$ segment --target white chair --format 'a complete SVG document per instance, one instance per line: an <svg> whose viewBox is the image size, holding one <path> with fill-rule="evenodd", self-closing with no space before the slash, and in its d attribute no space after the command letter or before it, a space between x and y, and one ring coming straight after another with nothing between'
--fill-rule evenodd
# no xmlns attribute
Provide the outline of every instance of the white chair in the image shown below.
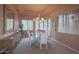
<svg viewBox="0 0 79 59"><path fill-rule="evenodd" d="M47 32L48 38L49 40L50 38L50 34L51 36L50 32L51 31Z"/></svg>
<svg viewBox="0 0 79 59"><path fill-rule="evenodd" d="M30 33L28 30L27 34L28 32L28 36L30 45L31 48L32 40L34 40L35 39L33 33Z"/></svg>
<svg viewBox="0 0 79 59"><path fill-rule="evenodd" d="M40 34L40 32L36 31L35 34L35 39L38 40L39 40Z"/></svg>
<svg viewBox="0 0 79 59"><path fill-rule="evenodd" d="M40 51L42 48L43 43L44 44L46 49L47 49L47 45L48 33L46 31L45 33L41 33L40 45Z"/></svg>
<svg viewBox="0 0 79 59"><path fill-rule="evenodd" d="M29 31L27 31L28 36L30 45L31 48L31 35Z"/></svg>

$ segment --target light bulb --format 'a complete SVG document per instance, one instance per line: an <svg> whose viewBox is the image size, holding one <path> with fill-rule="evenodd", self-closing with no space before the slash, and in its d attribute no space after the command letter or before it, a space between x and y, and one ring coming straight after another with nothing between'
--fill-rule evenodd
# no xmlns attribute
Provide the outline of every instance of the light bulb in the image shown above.
<svg viewBox="0 0 79 59"><path fill-rule="evenodd" d="M35 20L34 18L33 20Z"/></svg>
<svg viewBox="0 0 79 59"><path fill-rule="evenodd" d="M41 18L42 21L44 21L44 18Z"/></svg>
<svg viewBox="0 0 79 59"><path fill-rule="evenodd" d="M37 20L40 18L36 17Z"/></svg>

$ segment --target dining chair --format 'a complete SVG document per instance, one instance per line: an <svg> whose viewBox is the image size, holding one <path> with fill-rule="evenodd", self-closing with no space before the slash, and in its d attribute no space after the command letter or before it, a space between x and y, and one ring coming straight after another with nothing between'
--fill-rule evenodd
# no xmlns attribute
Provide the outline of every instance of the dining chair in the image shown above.
<svg viewBox="0 0 79 59"><path fill-rule="evenodd" d="M48 34L47 32L43 32L45 33L41 33L40 45L40 51L42 49L42 45L45 45L46 50L47 48L47 46Z"/></svg>
<svg viewBox="0 0 79 59"><path fill-rule="evenodd" d="M30 45L31 48L31 35L29 31L27 31L28 36Z"/></svg>

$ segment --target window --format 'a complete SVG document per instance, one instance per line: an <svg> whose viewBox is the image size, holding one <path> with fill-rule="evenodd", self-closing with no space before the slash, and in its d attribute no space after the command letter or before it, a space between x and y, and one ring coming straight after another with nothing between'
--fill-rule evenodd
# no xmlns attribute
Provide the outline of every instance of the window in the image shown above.
<svg viewBox="0 0 79 59"><path fill-rule="evenodd" d="M47 20L45 20L44 23L44 29L47 33L47 26L48 28L47 24Z"/></svg>
<svg viewBox="0 0 79 59"><path fill-rule="evenodd" d="M51 31L52 26L51 19L48 19L48 31Z"/></svg>
<svg viewBox="0 0 79 59"><path fill-rule="evenodd" d="M45 21L39 20L35 20L35 30L41 29L39 30L45 30L46 32L51 30L51 24L52 26L51 21L50 19L47 20L43 20Z"/></svg>
<svg viewBox="0 0 79 59"><path fill-rule="evenodd" d="M35 20L35 30L39 30L40 28L40 21L39 20Z"/></svg>
<svg viewBox="0 0 79 59"><path fill-rule="evenodd" d="M6 25L7 31L11 32L13 29L13 19L11 18L7 18L7 23L6 21L7 24Z"/></svg>
<svg viewBox="0 0 79 59"><path fill-rule="evenodd" d="M79 19L78 21L79 17L75 12L75 14L73 13L74 14L69 13L71 14L66 14L59 16L58 21L58 29L57 27L58 32L69 33L74 34L78 34L79 32L79 27L78 29L79 25L78 26L79 22Z"/></svg>
<svg viewBox="0 0 79 59"><path fill-rule="evenodd" d="M33 30L33 20L22 20L23 30Z"/></svg>
<svg viewBox="0 0 79 59"><path fill-rule="evenodd" d="M63 32L64 30L64 21L65 23L64 16L62 15L58 17L58 30L59 32Z"/></svg>
<svg viewBox="0 0 79 59"><path fill-rule="evenodd" d="M27 20L27 29L29 30L33 30L33 20Z"/></svg>
<svg viewBox="0 0 79 59"><path fill-rule="evenodd" d="M44 30L43 27L44 27L43 22L44 21L40 20L40 30Z"/></svg>
<svg viewBox="0 0 79 59"><path fill-rule="evenodd" d="M46 20L43 20L45 21L39 20L35 20L34 22L35 24L33 28L33 20L22 20L23 30L33 30L34 27L36 31L37 30L41 30L50 31L51 29L51 24L52 26L51 21L50 19Z"/></svg>
<svg viewBox="0 0 79 59"><path fill-rule="evenodd" d="M69 15L69 23L68 21L69 25L69 32L72 32L74 29L74 25L73 27L74 23L73 25L74 21L73 23L74 19L73 20L74 16L73 14L69 14L68 17Z"/></svg>
<svg viewBox="0 0 79 59"><path fill-rule="evenodd" d="M27 20L22 20L23 30L27 30Z"/></svg>

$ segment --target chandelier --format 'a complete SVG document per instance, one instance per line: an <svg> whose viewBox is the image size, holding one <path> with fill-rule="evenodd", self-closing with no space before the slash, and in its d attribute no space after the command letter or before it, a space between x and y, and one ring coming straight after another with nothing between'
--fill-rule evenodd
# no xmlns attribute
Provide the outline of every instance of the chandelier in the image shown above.
<svg viewBox="0 0 79 59"><path fill-rule="evenodd" d="M32 20L40 20L44 21L44 18L42 18L41 19L40 14L35 18Z"/></svg>

